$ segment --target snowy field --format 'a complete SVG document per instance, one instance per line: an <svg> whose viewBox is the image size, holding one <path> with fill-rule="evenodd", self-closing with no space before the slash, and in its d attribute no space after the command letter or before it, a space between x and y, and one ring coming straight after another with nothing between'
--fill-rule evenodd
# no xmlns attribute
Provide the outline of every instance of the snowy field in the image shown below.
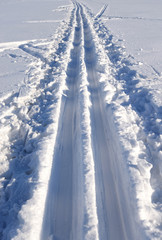
<svg viewBox="0 0 162 240"><path fill-rule="evenodd" d="M90 0L71 1L63 0L0 0L0 239L5 240L105 240L135 240L162 239L162 81L162 2L158 0L112 0L108 1Z"/></svg>

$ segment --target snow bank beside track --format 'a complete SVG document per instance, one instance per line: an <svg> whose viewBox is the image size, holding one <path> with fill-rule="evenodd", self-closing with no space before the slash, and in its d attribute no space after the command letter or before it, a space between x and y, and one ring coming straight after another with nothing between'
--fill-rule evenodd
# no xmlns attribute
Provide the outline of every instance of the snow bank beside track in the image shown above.
<svg viewBox="0 0 162 240"><path fill-rule="evenodd" d="M32 62L28 77L28 82L20 89L19 93L3 98L1 109L1 125L6 126L3 130L8 137L3 139L1 146L3 150L1 154L1 175L0 224L1 239L39 239L41 230L46 196L53 157L53 150L55 142L59 118L61 97L65 88L64 84L66 64L60 64L69 57L68 39L70 43L71 34L74 16L74 10L73 8L69 22L62 24L56 39L48 44L45 52L37 50L39 54L33 54L34 45L28 45L28 53L34 55L36 60ZM47 57L48 61L41 61ZM22 48L25 52L25 47ZM61 58L64 54L64 59ZM42 59L40 57L42 53Z"/></svg>

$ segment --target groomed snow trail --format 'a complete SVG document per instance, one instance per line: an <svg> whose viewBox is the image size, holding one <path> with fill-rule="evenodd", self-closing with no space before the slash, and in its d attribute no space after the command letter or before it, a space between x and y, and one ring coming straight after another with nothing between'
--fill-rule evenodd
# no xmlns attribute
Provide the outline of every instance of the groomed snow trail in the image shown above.
<svg viewBox="0 0 162 240"><path fill-rule="evenodd" d="M71 46L70 57L66 72L66 83L67 89L62 97L61 110L57 135L57 139L54 150L53 165L50 178L43 223L41 240L52 239L68 240L73 239L82 240L80 239L125 240L142 239L139 232L139 228L133 217L133 212L125 179L123 169L120 169L121 163L121 156L119 144L115 136L114 126L111 116L107 114L103 100L102 93L99 84L99 75L97 71L97 58L96 49L92 27L85 12L83 6L78 3L74 3L75 7L75 22L73 31L74 37Z"/></svg>
<svg viewBox="0 0 162 240"><path fill-rule="evenodd" d="M68 8L68 19L63 20L53 36L46 39L37 39L30 41L2 44L5 59L10 58L14 61L30 63L25 73L24 82L17 91L0 97L0 214L0 240L99 240L136 240L161 239L162 225L161 205L162 201L162 175L161 171L162 141L161 129L162 110L159 96L153 93L152 83L157 82L160 87L160 75L152 66L143 66L132 56L127 54L121 44L121 40L112 35L102 21L106 5L95 16L87 6L75 1ZM66 5L58 8L59 12Z"/></svg>
<svg viewBox="0 0 162 240"><path fill-rule="evenodd" d="M78 126L78 86L79 64L80 45L81 33L80 24L79 7L76 11L76 24L74 34L74 40L72 44L72 48L70 54L71 59L70 60L67 67L67 74L66 83L68 88L65 92L62 98L62 104L61 108L62 110L60 118L60 124L57 137L57 145L55 148L54 160L53 167L52 171L46 205L46 210L44 220L44 228L42 235L42 239L48 239L49 235L53 239L72 239L73 207L75 198L73 198L73 190L77 177L76 173L77 169L77 165L74 169L74 162L79 156L75 153L79 151L77 151L77 147L75 143L76 139L76 133ZM77 216L77 213L74 215Z"/></svg>
<svg viewBox="0 0 162 240"><path fill-rule="evenodd" d="M88 76L89 86L89 90L91 94L92 107L91 108L92 137L93 151L96 168L96 190L97 204L99 223L99 231L100 239L137 239L136 232L136 227L132 218L131 214L131 210L128 196L125 188L126 186L123 181L122 175L125 172L120 171L120 151L116 149L118 149L118 143L114 137L113 130L110 128L113 128L113 124L110 119L108 119L104 106L103 99L100 90L98 79L96 66L97 62L95 49L95 45L91 31L90 25L87 18L83 11L83 8L81 8L84 27L84 36L85 58Z"/></svg>

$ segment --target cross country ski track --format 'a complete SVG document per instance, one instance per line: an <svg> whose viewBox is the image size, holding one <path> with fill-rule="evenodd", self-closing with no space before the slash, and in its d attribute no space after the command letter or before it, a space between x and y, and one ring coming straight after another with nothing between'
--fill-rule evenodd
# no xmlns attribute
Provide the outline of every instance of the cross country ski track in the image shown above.
<svg viewBox="0 0 162 240"><path fill-rule="evenodd" d="M39 42L31 42L19 45L19 50L29 54L35 61L28 73L29 82L16 93L3 99L0 121L2 134L6 136L1 143L3 151L5 170L0 173L1 181L0 216L0 239L5 240L11 239L16 240L24 240L29 239L42 240L130 240L145 239L139 223L138 214L130 193L129 177L124 164L121 148L116 130L111 107L105 102L103 85L107 87L107 82L112 81L110 61L106 53L102 54L105 50L101 44L99 38L102 34L102 24L96 31L92 21L97 21L107 8L106 4L93 19L86 6L74 1L68 23L63 22L62 28L58 32L56 42L52 42L49 48L47 43L43 40ZM25 217L31 214L31 219ZM9 160L5 166L5 159ZM114 49L111 54L116 54Z"/></svg>
<svg viewBox="0 0 162 240"><path fill-rule="evenodd" d="M117 151L118 143L112 136L112 121L106 113L98 82L98 74L96 68L97 62L95 48L95 43L93 39L92 31L83 7L76 2L74 32L74 37L71 46L70 57L66 73L66 84L68 89L62 97L61 111L57 136L57 143L55 147L53 163L46 202L42 233L42 240L47 239L56 239L60 240L71 239L103 239L101 240L118 239L137 239L138 233L138 227L135 222L129 197L122 175L122 169L119 168L120 164L120 151ZM84 161L85 156L82 152L84 143L82 139L84 135L82 125L83 106L80 105L81 97L82 74L80 76L80 70L86 70L87 84L87 88L85 94L88 94L92 106L88 108L89 114L89 121L91 152L91 171L94 175L92 178L92 192L85 191L86 168L88 167ZM92 209L86 209L86 197L89 202L92 195L93 203L87 206ZM92 223L90 228L88 225L91 219Z"/></svg>

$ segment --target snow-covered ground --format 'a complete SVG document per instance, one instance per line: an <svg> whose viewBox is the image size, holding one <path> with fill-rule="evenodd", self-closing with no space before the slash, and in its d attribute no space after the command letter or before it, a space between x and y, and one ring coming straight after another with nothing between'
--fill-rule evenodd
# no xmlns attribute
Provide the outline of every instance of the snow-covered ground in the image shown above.
<svg viewBox="0 0 162 240"><path fill-rule="evenodd" d="M115 0L107 2L84 0L71 2L67 0L4 0L0 0L0 140L0 239L29 240L82 239L121 240L140 239L161 239L162 231L162 70L162 19L161 15L162 5L161 0Z"/></svg>
<svg viewBox="0 0 162 240"><path fill-rule="evenodd" d="M19 88L28 77L28 66L32 61L31 55L27 54L19 49L21 45L33 43L37 43L37 47L41 46L40 47L45 50L46 46L55 38L55 33L62 20L65 19L68 14L69 6L70 5L69 1L60 0L60 1L30 0L15 0L13 1L9 0L5 1L1 0L0 3L0 59L1 57L0 65L0 82L1 86L0 91L0 95L3 95L14 90L18 91Z"/></svg>

